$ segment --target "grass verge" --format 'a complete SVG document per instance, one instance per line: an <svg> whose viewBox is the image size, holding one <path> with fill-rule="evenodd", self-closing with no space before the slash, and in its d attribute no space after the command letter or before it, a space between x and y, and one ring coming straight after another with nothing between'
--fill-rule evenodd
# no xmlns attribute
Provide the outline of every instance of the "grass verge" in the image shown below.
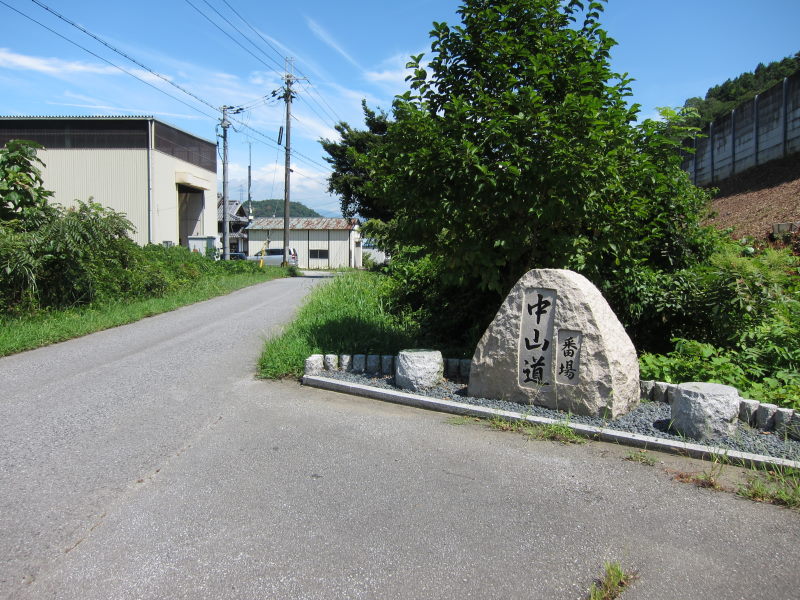
<svg viewBox="0 0 800 600"><path fill-rule="evenodd" d="M404 348L411 348L418 345L417 329L410 321L390 314L384 302L382 293L383 275L368 272L352 271L339 274L331 281L314 289L299 310L295 320L286 327L281 335L267 341L259 361L259 376L263 378L300 377L303 372L305 359L312 354L322 353L351 354L373 353L378 354L393 354Z"/></svg>
<svg viewBox="0 0 800 600"><path fill-rule="evenodd" d="M603 577L592 584L589 591L589 600L613 600L619 597L626 586L630 585L638 576L634 573L626 573L618 562L606 562L604 568L604 573Z"/></svg>
<svg viewBox="0 0 800 600"><path fill-rule="evenodd" d="M267 267L261 272L228 274L202 278L177 291L168 293L161 297L139 300L112 302L99 305L44 312L35 316L15 317L0 316L0 357L83 336L91 333L137 321L143 318L170 311L191 304L229 293L238 289L289 275L286 270L275 267Z"/></svg>

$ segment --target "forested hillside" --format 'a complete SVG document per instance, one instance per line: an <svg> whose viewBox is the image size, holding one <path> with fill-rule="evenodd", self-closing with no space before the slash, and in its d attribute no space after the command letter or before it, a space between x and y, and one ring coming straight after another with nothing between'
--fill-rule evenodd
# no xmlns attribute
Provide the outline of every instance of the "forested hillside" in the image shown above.
<svg viewBox="0 0 800 600"><path fill-rule="evenodd" d="M704 98L696 97L690 98L685 101L684 106L697 109L699 117L692 120L689 124L701 128L717 118L726 114L738 105L767 90L785 78L800 70L800 51L793 56L769 63L766 67L762 62L757 65L753 72L744 73L733 79L728 79L723 83L709 89Z"/></svg>
<svg viewBox="0 0 800 600"><path fill-rule="evenodd" d="M284 199L271 199L265 200L253 201L253 211L255 217L284 217ZM290 202L290 217L322 217L319 213L299 202Z"/></svg>

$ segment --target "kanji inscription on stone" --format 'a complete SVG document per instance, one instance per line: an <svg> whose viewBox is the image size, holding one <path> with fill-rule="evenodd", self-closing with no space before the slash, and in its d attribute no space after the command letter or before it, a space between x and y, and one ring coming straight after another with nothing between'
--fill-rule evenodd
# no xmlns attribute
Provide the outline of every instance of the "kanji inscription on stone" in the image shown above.
<svg viewBox="0 0 800 600"><path fill-rule="evenodd" d="M557 366L556 371L556 380L558 384L578 385L579 377L580 354L583 336L581 332L572 330L560 329L557 335L556 362Z"/></svg>
<svg viewBox="0 0 800 600"><path fill-rule="evenodd" d="M556 291L551 289L532 289L525 293L523 300L519 346L519 384L528 387L546 385L550 385L552 381L554 344L553 334L557 295Z"/></svg>

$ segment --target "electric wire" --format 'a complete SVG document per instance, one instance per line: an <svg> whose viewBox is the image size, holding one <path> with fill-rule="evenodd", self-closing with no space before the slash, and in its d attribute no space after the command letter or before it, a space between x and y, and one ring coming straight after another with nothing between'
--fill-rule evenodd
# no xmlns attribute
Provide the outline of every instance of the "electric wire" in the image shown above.
<svg viewBox="0 0 800 600"><path fill-rule="evenodd" d="M102 56L92 51L37 20L7 3L3 0L0 0L1 4L12 10L20 15L52 33L67 42L73 45L122 72L127 74L165 95L199 113L210 118L216 119L216 116L210 115L197 107L177 97L162 89L132 72L122 67ZM202 103L211 106L205 102ZM210 106L215 110L217 108Z"/></svg>
<svg viewBox="0 0 800 600"><path fill-rule="evenodd" d="M314 107L305 100L302 96L298 96L298 100L302 101L315 115L321 119L323 123L327 124L326 118L319 114ZM293 115L293 119L294 117L299 123L303 123L302 122Z"/></svg>
<svg viewBox="0 0 800 600"><path fill-rule="evenodd" d="M225 5L246 25L272 50L280 57L283 58L283 54L267 39L242 16L227 0L222 0ZM298 68L297 71L305 80L330 111L329 116L332 116L334 123L343 121L336 112L313 84L310 78ZM324 111L324 107L320 106Z"/></svg>
<svg viewBox="0 0 800 600"><path fill-rule="evenodd" d="M218 110L218 108L161 74L153 70L121 50L115 47L105 40L46 5L39 0L30 0L48 12L94 39L114 52L122 56L148 72L183 92L203 104L214 110Z"/></svg>
<svg viewBox="0 0 800 600"><path fill-rule="evenodd" d="M283 65L281 63L270 56L265 52L246 35L234 24L214 7L208 0L202 0L210 8L231 27L241 35L245 39L257 50L261 53L268 59L276 63L279 69L283 69Z"/></svg>
<svg viewBox="0 0 800 600"><path fill-rule="evenodd" d="M214 120L219 118L215 115L211 115L197 107L183 100L108 59L94 52L16 8L3 0L0 3L18 14L52 33L58 37L111 66L125 73L174 100L203 115ZM168 83L177 89L216 112L218 108L185 88L173 82L142 63L71 20L52 9L38 0L31 0L36 4L48 12L86 34L116 53L124 57L151 74ZM264 133L240 121L229 116L230 120L234 121L262 138L261 143L280 149L280 145ZM289 154L298 160L318 166L330 172L330 168L293 149ZM263 101L267 98L262 96L256 103Z"/></svg>
<svg viewBox="0 0 800 600"><path fill-rule="evenodd" d="M256 60L270 70L276 73L281 77L284 77L272 67L265 62L242 44L232 35L218 24L215 21L189 0L184 1L207 20L215 27Z"/></svg>

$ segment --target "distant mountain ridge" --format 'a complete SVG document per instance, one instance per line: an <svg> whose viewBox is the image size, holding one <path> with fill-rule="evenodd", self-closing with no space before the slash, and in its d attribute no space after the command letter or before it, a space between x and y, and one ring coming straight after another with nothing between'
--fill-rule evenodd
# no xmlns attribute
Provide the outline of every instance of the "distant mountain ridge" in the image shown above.
<svg viewBox="0 0 800 600"><path fill-rule="evenodd" d="M284 217L284 200L280 199L271 199L267 200L252 201L254 217ZM323 217L321 214L299 202L290 202L290 217Z"/></svg>

